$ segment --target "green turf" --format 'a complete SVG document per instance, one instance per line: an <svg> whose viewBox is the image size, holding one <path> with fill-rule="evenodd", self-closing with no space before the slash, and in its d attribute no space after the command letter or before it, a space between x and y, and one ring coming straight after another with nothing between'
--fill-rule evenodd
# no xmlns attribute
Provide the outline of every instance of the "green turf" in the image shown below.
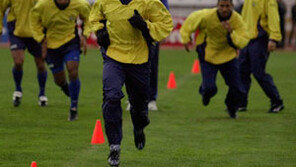
<svg viewBox="0 0 296 167"><path fill-rule="evenodd" d="M269 101L253 78L253 82L250 94L248 113L239 113L239 120L230 120L225 110L224 100L227 89L220 75L217 77L218 93L212 100L208 107L203 107L201 103L201 97L198 93L198 88L201 81L201 76L191 74L191 67L196 56L194 52L188 54L183 51L170 50L168 51L161 51L159 77L159 96L158 103L159 111L150 113L151 123L146 130L147 138L147 145L143 151L137 151L133 144L132 126L129 113L124 110L123 119L123 129L124 137L122 143L121 166L134 167L169 167L211 167L215 166L236 167L264 167L268 166L281 167L296 166L296 115L295 111L296 57L294 53L275 53L271 55L267 69L272 74L287 108L280 114L268 114ZM81 58L80 75L82 85L79 106L79 120L75 122L67 122L69 101L53 82L52 76L49 72L47 87L47 95L49 99L49 106L43 109L37 105L38 87L36 77L36 69L31 56L26 55L23 82L23 100L21 106L17 108L12 107L12 94L14 87L11 71L12 61L9 51L5 49L0 49L0 167L28 167L32 161L36 161L39 167L102 167L107 166L108 144L92 146L90 142L96 119L102 119L101 105L102 101L102 60L98 51L92 50L86 56ZM170 70L175 72L178 89L174 90L166 90L166 84ZM125 106L126 97L122 101Z"/></svg>

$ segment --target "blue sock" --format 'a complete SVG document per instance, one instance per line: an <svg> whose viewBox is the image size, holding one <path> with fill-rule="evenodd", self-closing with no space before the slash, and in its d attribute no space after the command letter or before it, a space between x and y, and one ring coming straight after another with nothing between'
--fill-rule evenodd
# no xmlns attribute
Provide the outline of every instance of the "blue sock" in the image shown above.
<svg viewBox="0 0 296 167"><path fill-rule="evenodd" d="M70 95L71 101L71 108L77 108L78 104L78 100L80 89L80 80L78 79L74 81L70 81L69 88Z"/></svg>
<svg viewBox="0 0 296 167"><path fill-rule="evenodd" d="M18 91L22 92L21 83L23 74L23 70L19 71L14 68L13 69L12 71L14 80L15 81L16 91Z"/></svg>
<svg viewBox="0 0 296 167"><path fill-rule="evenodd" d="M39 93L39 97L42 96L46 95L45 94L45 88L47 77L47 71L43 72L39 72L37 75L39 86L40 91Z"/></svg>

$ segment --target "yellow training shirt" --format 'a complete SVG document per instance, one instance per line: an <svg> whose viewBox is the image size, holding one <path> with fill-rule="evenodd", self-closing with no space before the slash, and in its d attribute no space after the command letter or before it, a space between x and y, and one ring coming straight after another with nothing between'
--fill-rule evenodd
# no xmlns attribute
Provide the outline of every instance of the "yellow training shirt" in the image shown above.
<svg viewBox="0 0 296 167"><path fill-rule="evenodd" d="M260 26L269 34L269 38L276 41L280 41L282 37L281 38L280 25L278 9L277 1L275 0L245 0L242 11L242 15L243 19L247 24L247 28L249 31L250 39L254 39L257 38L258 34L258 21L260 21Z"/></svg>
<svg viewBox="0 0 296 167"><path fill-rule="evenodd" d="M77 17L81 18L84 22L84 34L87 38L90 33L90 28L88 20L90 9L89 3L85 0L71 0L69 5L66 9L62 10L58 8L53 0L39 0L38 2L31 11L30 16L30 24L34 38L37 42L41 42L46 36L47 44L48 49L56 49L65 44L71 40L75 37L75 32ZM46 35L44 31L44 30L46 30Z"/></svg>
<svg viewBox="0 0 296 167"><path fill-rule="evenodd" d="M10 9L9 13L13 14L14 17L16 22L15 25L14 35L20 37L32 37L32 35L29 24L29 15L30 11L36 3L39 0L2 0L4 8L10 7Z"/></svg>
<svg viewBox="0 0 296 167"><path fill-rule="evenodd" d="M96 32L98 30L103 28L105 26L99 20L107 20L106 24L110 39L110 44L107 50L107 56L119 62L133 64L140 64L144 63L148 61L148 47L146 42L141 33L141 31L133 27L127 20L132 17L135 9L136 9L146 22L151 36L155 41L160 41L164 39L169 35L173 28L173 24L172 19L170 14L164 5L158 0L132 0L128 5L124 5L118 0L97 0L92 9L90 16L90 21L92 25L92 30Z"/></svg>
<svg viewBox="0 0 296 167"><path fill-rule="evenodd" d="M228 31L222 26L217 13L217 8L211 9L205 9L191 13L188 17L183 24L180 30L182 44L186 44L191 41L190 35L198 29L199 29L201 33L196 42L197 45L201 44L205 39L206 43L205 54L205 61L214 64L222 64L228 62L233 59L237 56L237 50L229 44L227 39ZM235 47L239 49L244 47L248 44L249 40L247 36L246 30L246 26L243 21L241 17L237 12L233 11L231 16L229 20L231 26L233 30L230 36L231 40Z"/></svg>
<svg viewBox="0 0 296 167"><path fill-rule="evenodd" d="M0 31L2 31L3 25L3 19L5 15L6 10L9 8L10 2L11 1L1 0L0 1L0 21L1 19L0 24ZM15 17L12 11L12 9L10 9L7 17L7 22L10 22L15 20Z"/></svg>

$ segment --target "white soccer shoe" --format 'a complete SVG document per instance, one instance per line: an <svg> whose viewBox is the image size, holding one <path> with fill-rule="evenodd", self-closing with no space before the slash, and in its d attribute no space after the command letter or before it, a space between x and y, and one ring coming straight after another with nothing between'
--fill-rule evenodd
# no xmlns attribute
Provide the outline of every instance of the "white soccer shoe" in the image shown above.
<svg viewBox="0 0 296 167"><path fill-rule="evenodd" d="M16 108L17 107L20 105L22 96L22 92L18 91L14 91L13 96L13 104Z"/></svg>
<svg viewBox="0 0 296 167"><path fill-rule="evenodd" d="M157 111L158 109L156 102L157 101L150 101L148 104L148 110L153 111Z"/></svg>
<svg viewBox="0 0 296 167"><path fill-rule="evenodd" d="M48 100L46 96L40 96L39 99L38 104L42 107L43 107L47 106L48 102Z"/></svg>

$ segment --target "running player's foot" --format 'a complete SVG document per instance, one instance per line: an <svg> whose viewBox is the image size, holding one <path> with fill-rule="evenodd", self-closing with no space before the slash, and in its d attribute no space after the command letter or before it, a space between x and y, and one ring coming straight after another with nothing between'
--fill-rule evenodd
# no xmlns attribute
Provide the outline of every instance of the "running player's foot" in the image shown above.
<svg viewBox="0 0 296 167"><path fill-rule="evenodd" d="M158 109L156 102L157 101L150 101L148 104L148 110L153 111L157 111Z"/></svg>
<svg viewBox="0 0 296 167"><path fill-rule="evenodd" d="M110 148L110 153L108 157L108 162L110 166L118 166L120 163L120 145L112 145L111 143Z"/></svg>
<svg viewBox="0 0 296 167"><path fill-rule="evenodd" d="M46 96L39 96L39 99L38 104L42 107L43 107L47 106L48 102L48 100Z"/></svg>
<svg viewBox="0 0 296 167"><path fill-rule="evenodd" d="M282 110L284 109L284 105L282 101L279 103L272 104L270 110L269 108L269 113L278 113Z"/></svg>
<svg viewBox="0 0 296 167"><path fill-rule="evenodd" d="M78 119L78 113L77 108L71 108L69 114L68 121L74 121Z"/></svg>
<svg viewBox="0 0 296 167"><path fill-rule="evenodd" d="M210 100L210 98L203 96L202 97L202 102L204 106L207 106L209 104Z"/></svg>
<svg viewBox="0 0 296 167"><path fill-rule="evenodd" d="M13 104L16 108L17 107L21 104L22 92L18 91L15 91L13 94Z"/></svg>
<svg viewBox="0 0 296 167"><path fill-rule="evenodd" d="M227 111L230 117L234 119L238 118L237 117L237 113L236 115L237 110L233 109L227 109Z"/></svg>
<svg viewBox="0 0 296 167"><path fill-rule="evenodd" d="M136 130L134 128L134 139L135 145L138 150L142 150L144 148L145 144L145 138L144 129Z"/></svg>

